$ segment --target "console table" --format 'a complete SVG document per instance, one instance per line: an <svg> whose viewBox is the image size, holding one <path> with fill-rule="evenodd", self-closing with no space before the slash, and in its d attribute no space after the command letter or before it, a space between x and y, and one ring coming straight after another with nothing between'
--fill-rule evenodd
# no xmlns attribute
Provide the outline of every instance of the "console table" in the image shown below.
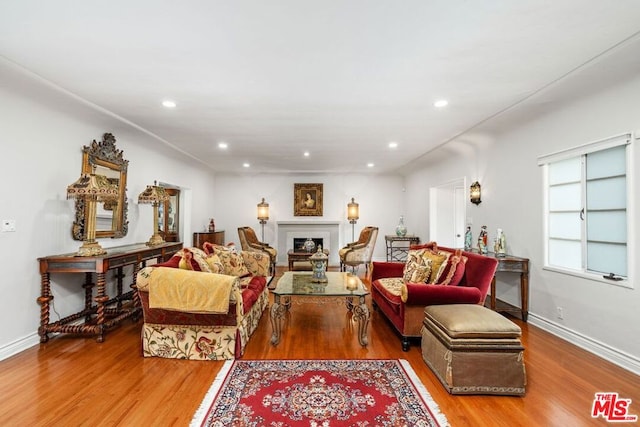
<svg viewBox="0 0 640 427"><path fill-rule="evenodd" d="M420 238L412 235L399 236L395 235L385 235L386 249L386 259L388 262L393 261L398 261L405 262L410 245L416 245L420 243Z"/></svg>
<svg viewBox="0 0 640 427"><path fill-rule="evenodd" d="M81 257L70 254L57 255L38 258L41 280L41 296L36 300L41 305L39 334L41 343L48 342L48 333L66 333L84 335L97 335L97 342L103 342L106 330L129 317L136 319L140 311L140 305L135 287L137 272L150 260L155 259L159 262L163 262L182 248L182 242L171 242L150 247L143 243L107 248L107 254L93 257ZM85 273L85 281L82 286L85 290L85 304L82 310L50 324L50 302L54 299L51 294L50 279L51 273ZM106 272L116 269L116 280L117 294L113 299L106 295ZM123 293L123 267L133 265L133 279L130 291ZM97 284L97 295L93 298L93 289ZM84 322L79 324L75 321L84 318ZM94 272L96 276L95 284L92 279ZM125 306L123 301L131 301Z"/></svg>
<svg viewBox="0 0 640 427"><path fill-rule="evenodd" d="M504 302L497 300L496 295L496 279L494 275L491 284L491 291L490 308L495 311L506 312L520 312L523 321L527 323L528 313L529 281L529 259L510 255L499 257L492 253L485 255L494 257L498 260L498 264L496 272L511 272L520 273L521 297L521 307L516 307Z"/></svg>

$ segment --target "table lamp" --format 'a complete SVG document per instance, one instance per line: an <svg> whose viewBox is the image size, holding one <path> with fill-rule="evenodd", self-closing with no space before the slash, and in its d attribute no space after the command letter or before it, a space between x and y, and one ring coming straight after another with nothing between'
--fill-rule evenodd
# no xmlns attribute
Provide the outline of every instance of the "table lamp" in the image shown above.
<svg viewBox="0 0 640 427"><path fill-rule="evenodd" d="M168 201L170 197L165 190L164 187L157 186L157 181L154 181L154 185L148 185L144 191L138 196L138 204L152 204L154 209L153 214L154 221L153 226L154 233L147 243L147 246L155 246L165 242L163 238L159 233L158 220L158 204Z"/></svg>
<svg viewBox="0 0 640 427"><path fill-rule="evenodd" d="M106 176L100 175L83 173L77 181L67 187L67 199L75 199L84 201L86 203L85 216L85 231L83 243L76 254L78 256L95 256L105 254L106 252L95 239L96 233L96 202L105 202L117 199L118 195L118 188L110 183Z"/></svg>

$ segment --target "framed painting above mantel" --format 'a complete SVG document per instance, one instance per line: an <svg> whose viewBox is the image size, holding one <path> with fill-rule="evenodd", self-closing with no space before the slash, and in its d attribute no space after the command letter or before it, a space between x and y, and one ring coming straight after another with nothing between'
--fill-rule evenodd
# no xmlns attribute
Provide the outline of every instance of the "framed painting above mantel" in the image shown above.
<svg viewBox="0 0 640 427"><path fill-rule="evenodd" d="M323 183L296 183L294 186L294 216L323 216Z"/></svg>

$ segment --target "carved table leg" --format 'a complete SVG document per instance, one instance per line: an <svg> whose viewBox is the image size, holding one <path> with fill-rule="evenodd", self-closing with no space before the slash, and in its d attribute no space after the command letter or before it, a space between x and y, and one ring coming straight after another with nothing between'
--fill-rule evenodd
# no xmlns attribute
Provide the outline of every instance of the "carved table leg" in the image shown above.
<svg viewBox="0 0 640 427"><path fill-rule="evenodd" d="M132 318L133 322L137 322L141 309L141 305L137 287L137 275L140 270L140 264L134 264L132 285L130 285L133 291L132 299L134 312Z"/></svg>
<svg viewBox="0 0 640 427"><path fill-rule="evenodd" d="M50 273L41 273L41 296L37 298L37 302L41 305L40 314L41 318L40 325L38 332L40 336L40 343L46 343L49 339L47 332L47 327L50 318L49 305L53 297L50 293Z"/></svg>
<svg viewBox="0 0 640 427"><path fill-rule="evenodd" d="M105 277L105 273L97 273L97 295L95 299L97 306L97 318L96 331L98 335L97 342L104 342L104 336L105 310L104 303L110 299L106 295L105 289L106 281Z"/></svg>
<svg viewBox="0 0 640 427"><path fill-rule="evenodd" d="M122 310L122 303L123 281L124 276L123 271L123 267L118 267L115 274L116 280L116 289L117 295L116 308L116 312L119 316Z"/></svg>
<svg viewBox="0 0 640 427"><path fill-rule="evenodd" d="M85 319L85 323L88 323L91 319L91 313L90 313L92 305L92 292L95 285L92 281L92 273L88 271L85 275L85 282L82 286L85 290L85 313L86 311Z"/></svg>
<svg viewBox="0 0 640 427"><path fill-rule="evenodd" d="M280 340L282 328L282 319L284 315L289 309L291 305L290 298L286 298L282 304L280 301L280 295L275 295L274 298L275 298L274 303L271 308L270 314L270 318L272 326L272 334L271 341L272 345L277 345Z"/></svg>
<svg viewBox="0 0 640 427"><path fill-rule="evenodd" d="M353 316L357 322L358 326L358 337L360 345L364 346L368 345L367 329L370 318L370 313L367 306L366 306L364 297L360 297L360 304L352 306Z"/></svg>

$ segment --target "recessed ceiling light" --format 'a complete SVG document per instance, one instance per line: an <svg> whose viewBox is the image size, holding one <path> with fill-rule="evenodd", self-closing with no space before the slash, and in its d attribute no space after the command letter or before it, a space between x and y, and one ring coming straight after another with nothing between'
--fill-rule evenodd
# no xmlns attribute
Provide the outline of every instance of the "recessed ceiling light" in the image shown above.
<svg viewBox="0 0 640 427"><path fill-rule="evenodd" d="M448 105L448 101L445 99L441 99L436 101L435 100L434 105L435 107L440 108L444 107Z"/></svg>
<svg viewBox="0 0 640 427"><path fill-rule="evenodd" d="M225 142L221 142L217 144L220 149L226 149L228 148L228 144Z"/></svg>
<svg viewBox="0 0 640 427"><path fill-rule="evenodd" d="M168 100L166 100L162 102L162 105L167 108L174 108L176 107L176 103L174 101Z"/></svg>
<svg viewBox="0 0 640 427"><path fill-rule="evenodd" d="M369 163L368 162L367 167L371 168L375 166L375 164L373 163Z"/></svg>
<svg viewBox="0 0 640 427"><path fill-rule="evenodd" d="M309 157L310 155L311 154L307 151L306 151L303 153L304 157Z"/></svg>
<svg viewBox="0 0 640 427"><path fill-rule="evenodd" d="M248 168L250 167L250 164L245 162L244 164L243 162L243 167Z"/></svg>
<svg viewBox="0 0 640 427"><path fill-rule="evenodd" d="M389 148L396 148L398 147L398 143L396 142L390 142L388 145Z"/></svg>

